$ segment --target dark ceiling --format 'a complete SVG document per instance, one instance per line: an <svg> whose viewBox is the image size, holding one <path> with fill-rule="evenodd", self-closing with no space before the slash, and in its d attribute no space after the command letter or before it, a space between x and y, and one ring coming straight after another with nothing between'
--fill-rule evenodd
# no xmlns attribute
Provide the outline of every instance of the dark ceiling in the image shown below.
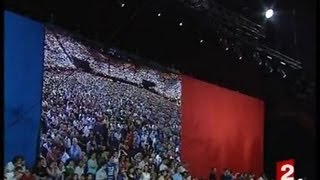
<svg viewBox="0 0 320 180"><path fill-rule="evenodd" d="M303 94L304 98L299 99L297 94L302 94L309 89L302 88L299 92L294 90L297 79L302 79L308 84L315 79L315 0L310 1L284 0L274 2L250 0L219 0L222 5L265 27L267 38L261 41L268 46L289 56L299 60L303 63L303 70L290 72L286 79L282 79L278 73L267 73L252 60L251 54L247 54L242 61L238 60L234 53L224 51L218 42L218 38L210 20L204 13L187 8L178 0L129 0L110 0L89 2L85 1L53 1L49 2L17 1L6 1L7 8L16 12L27 15L41 21L47 22L53 17L54 23L68 30L82 35L89 39L97 41L108 47L115 47L151 60L156 61L163 65L170 66L174 64L185 73L207 81L263 99L269 102L286 102L291 105L298 104L295 109L303 108L308 109L314 104L312 96ZM276 12L275 17L270 21L266 22L261 12L268 7L273 7ZM313 101L307 103L298 101L302 99L304 101ZM183 27L178 26L179 22L183 22ZM296 32L296 44L293 36ZM198 43L202 38L205 43ZM122 3L126 3L124 7L120 7ZM160 18L156 15L161 12ZM295 16L292 15L295 10Z"/></svg>
<svg viewBox="0 0 320 180"><path fill-rule="evenodd" d="M315 62L316 24L316 9L317 5L315 0L306 1L292 0L231 0L225 1L219 0L227 7L246 16L250 19L266 27L267 35L266 43L277 50L294 58L298 59L304 63L305 72L309 78L314 80L315 76ZM273 8L276 12L275 16L271 22L272 23L266 23L262 13L265 9L270 7ZM296 31L296 42L295 44L294 35Z"/></svg>

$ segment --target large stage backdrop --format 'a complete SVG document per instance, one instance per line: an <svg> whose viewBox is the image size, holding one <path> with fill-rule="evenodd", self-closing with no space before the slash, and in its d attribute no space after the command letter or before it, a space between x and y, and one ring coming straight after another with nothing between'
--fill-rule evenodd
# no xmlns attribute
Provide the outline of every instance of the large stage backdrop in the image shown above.
<svg viewBox="0 0 320 180"><path fill-rule="evenodd" d="M257 99L223 88L210 84L185 76L182 77L182 116L181 149L182 159L188 163L191 173L205 178L212 168L216 167L220 172L225 168L230 168L236 172L253 172L259 175L263 170L263 147L264 113L264 103Z"/></svg>
<svg viewBox="0 0 320 180"><path fill-rule="evenodd" d="M40 142L40 151L43 155L59 149L69 151L73 143L80 143L83 152L88 155L92 149L109 150L115 146L121 130L128 125L133 127L142 137L149 134L151 141L141 140L143 147L151 146L159 156L166 156L177 161L184 161L192 175L207 179L211 168L216 167L221 172L223 168L230 168L235 171L261 173L263 169L263 140L264 106L263 101L182 75L159 71L145 66L135 64L115 49L104 51L94 45L80 39L65 31L55 27L47 26L45 30L45 35L41 37L41 30L35 29L39 36L28 41L35 41L44 37L44 44L43 87L39 80L35 79L38 84L26 85L14 96L27 100L27 99L19 96L30 96L25 90L32 87L32 94L42 87L41 137ZM27 140L20 138L13 138L13 130L6 125L6 162L15 154L23 153L12 148L18 144ZM32 132L25 137L33 142L37 139L38 126L32 125ZM43 68L38 67L35 72L27 72L23 74L24 79L32 76ZM30 149L28 160L35 158L35 150L26 145ZM100 144L96 146L91 143L104 142L104 139L110 140L111 144ZM99 136L93 141L93 132L99 132ZM32 53L19 59L32 58ZM7 63L13 56L5 55ZM10 122L10 117L6 115L6 124ZM37 79L42 79L42 73L38 73ZM40 54L37 50L30 49L29 51ZM43 61L34 58L38 64ZM32 111L39 115L39 111ZM19 121L22 128L23 122ZM88 137L90 142L85 142ZM16 98L10 101L18 101ZM36 67L25 65L25 67ZM107 131L102 130L106 127Z"/></svg>
<svg viewBox="0 0 320 180"><path fill-rule="evenodd" d="M5 163L11 161L14 156L21 155L25 158L28 166L33 165L36 156L36 152L38 148L41 106L41 93L43 66L43 59L44 27L42 24L6 11L4 14L4 72L5 79L4 94L5 109L4 116L4 143L5 147L4 158Z"/></svg>

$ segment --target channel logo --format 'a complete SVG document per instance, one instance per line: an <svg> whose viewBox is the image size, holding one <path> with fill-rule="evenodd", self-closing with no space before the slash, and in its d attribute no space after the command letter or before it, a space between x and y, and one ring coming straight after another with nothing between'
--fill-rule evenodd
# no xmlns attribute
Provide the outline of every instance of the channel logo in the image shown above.
<svg viewBox="0 0 320 180"><path fill-rule="evenodd" d="M290 160L279 161L277 162L276 167L276 180L294 180L294 171L295 173L294 164L294 159L288 159Z"/></svg>

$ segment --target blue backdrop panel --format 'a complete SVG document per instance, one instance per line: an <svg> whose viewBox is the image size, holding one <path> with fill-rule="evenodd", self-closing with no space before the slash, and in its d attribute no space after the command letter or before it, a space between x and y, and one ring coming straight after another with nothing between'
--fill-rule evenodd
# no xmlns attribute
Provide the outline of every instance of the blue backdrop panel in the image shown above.
<svg viewBox="0 0 320 180"><path fill-rule="evenodd" d="M5 148L4 155L6 163L12 159L15 155L21 155L25 157L28 166L33 164L37 155L39 136L41 105L43 68L44 50L44 26L39 23L18 15L9 12L5 12L4 39L4 58L5 84L4 88L5 98Z"/></svg>

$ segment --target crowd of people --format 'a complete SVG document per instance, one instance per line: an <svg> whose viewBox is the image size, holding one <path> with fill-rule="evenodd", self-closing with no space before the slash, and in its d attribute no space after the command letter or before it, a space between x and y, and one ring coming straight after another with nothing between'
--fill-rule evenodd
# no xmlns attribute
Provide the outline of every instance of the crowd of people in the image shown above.
<svg viewBox="0 0 320 180"><path fill-rule="evenodd" d="M40 152L35 167L26 167L23 157L17 156L5 166L5 179L38 179L61 180L65 179L96 180L172 180L196 179L189 174L187 164L181 162L179 153L180 131L180 105L165 98L164 92L169 96L180 99L180 80L176 77L170 79L161 77L161 73L151 70L139 68L131 69L124 64L106 64L103 60L97 61L88 49L63 33L56 33L49 29L46 33L43 93L42 103ZM160 95L138 86L134 86L123 82L115 81L111 78L98 76L83 71L74 66L70 57L74 57L88 61L93 68L109 75L121 77L132 82L147 79L151 80L157 84ZM250 180L256 178L251 174L232 174L230 170L225 170L222 176L222 180L236 179ZM167 90L159 85L161 79L167 79L161 84L172 84L174 91ZM214 168L211 173L206 179L219 179ZM131 71L136 73L130 75Z"/></svg>
<svg viewBox="0 0 320 180"><path fill-rule="evenodd" d="M156 84L155 90L162 95L172 99L179 100L181 95L181 81L179 75L171 73L163 73L148 67L135 65L125 60L117 58L117 56L113 57L108 53L103 53L99 50L86 46L82 43L72 38L70 34L55 28L47 28L46 33L45 54L47 61L45 61L47 67L61 67L71 69L77 68L72 63L73 58L89 62L90 66L94 71L105 75L122 79L138 84L141 84L143 80L147 80Z"/></svg>

